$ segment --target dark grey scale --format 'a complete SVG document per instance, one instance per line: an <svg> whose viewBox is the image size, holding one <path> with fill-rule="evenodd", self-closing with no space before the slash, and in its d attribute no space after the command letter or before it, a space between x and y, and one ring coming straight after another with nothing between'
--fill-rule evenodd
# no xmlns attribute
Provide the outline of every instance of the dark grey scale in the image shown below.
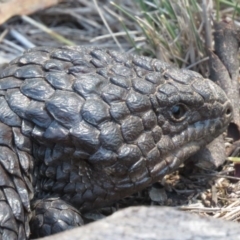
<svg viewBox="0 0 240 240"><path fill-rule="evenodd" d="M128 107L125 102L120 102L118 103L112 102L109 111L111 116L116 122L121 123L128 115L129 117L130 112Z"/></svg>
<svg viewBox="0 0 240 240"><path fill-rule="evenodd" d="M57 169L59 169L54 166L47 166L46 170L45 171L45 176L51 179L55 179L57 170Z"/></svg>
<svg viewBox="0 0 240 240"><path fill-rule="evenodd" d="M218 96L220 97L219 101L215 101L218 102L219 102L219 103L224 105L225 104L224 99L224 92L221 91L221 88L220 91L217 87L215 90L215 86L212 82L208 83L209 87L213 92L214 94L215 99L217 95ZM201 95L200 93L199 95Z"/></svg>
<svg viewBox="0 0 240 240"><path fill-rule="evenodd" d="M142 115L142 119L143 125L145 130L150 130L154 128L157 124L157 117L154 111L153 110L149 110L147 111Z"/></svg>
<svg viewBox="0 0 240 240"><path fill-rule="evenodd" d="M57 167L56 178L57 179L61 181L62 180L69 180L71 171L72 171L72 167L71 167L70 163L63 163Z"/></svg>
<svg viewBox="0 0 240 240"><path fill-rule="evenodd" d="M14 140L14 142L17 148L20 150L24 151L28 153L31 153L32 147L32 143L29 138L23 135L20 128L13 127L12 129Z"/></svg>
<svg viewBox="0 0 240 240"><path fill-rule="evenodd" d="M136 162L140 159L142 155L141 151L138 146L137 146L133 144L124 144L119 148L118 155L118 159L119 161L114 165L117 165L122 166L125 170L126 168L128 169Z"/></svg>
<svg viewBox="0 0 240 240"><path fill-rule="evenodd" d="M100 131L91 125L83 121L76 127L70 129L70 133L73 140L74 145L80 149L82 151L90 154L96 151L100 145L99 139Z"/></svg>
<svg viewBox="0 0 240 240"><path fill-rule="evenodd" d="M168 117L169 116L164 116L165 120L164 123L161 125L162 134L167 136L171 131L170 128L171 130L171 124L169 120L166 120Z"/></svg>
<svg viewBox="0 0 240 240"><path fill-rule="evenodd" d="M72 155L75 149L73 146L66 147L67 149L63 148L66 146L64 145L66 144L58 142L60 143L56 143L54 147L52 148L51 155L52 161L53 161L57 162L59 159L59 163L60 162L66 158L70 155Z"/></svg>
<svg viewBox="0 0 240 240"><path fill-rule="evenodd" d="M63 191L66 195L71 194L74 192L75 192L75 183L73 182L68 182L63 189Z"/></svg>
<svg viewBox="0 0 240 240"><path fill-rule="evenodd" d="M192 74L185 74L184 71L177 71L177 69L168 69L168 70L164 72L164 77L169 79L173 79L175 83L180 83L184 88L184 84L191 84L193 82L195 78L192 77Z"/></svg>
<svg viewBox="0 0 240 240"><path fill-rule="evenodd" d="M30 120L38 126L44 128L48 128L50 124L51 124L53 120L52 118L47 111L45 105L45 103L32 100L28 106L25 113L26 118L30 119Z"/></svg>
<svg viewBox="0 0 240 240"><path fill-rule="evenodd" d="M77 94L73 92L66 91L56 90L54 94L51 98L46 101L46 108L51 114L54 118L57 121L64 125L65 127L70 128L77 125L81 120L80 111L81 107L84 102L82 98Z"/></svg>
<svg viewBox="0 0 240 240"><path fill-rule="evenodd" d="M109 75L108 68L98 68L100 69L96 69L96 73L106 79L110 78L109 77Z"/></svg>
<svg viewBox="0 0 240 240"><path fill-rule="evenodd" d="M96 198L93 193L93 188L87 187L86 191L83 193L82 198L83 198L85 202L94 202L94 201Z"/></svg>
<svg viewBox="0 0 240 240"><path fill-rule="evenodd" d="M62 168L65 173L71 173L72 169L72 164L69 160L68 162L63 162L62 164ZM65 149L64 150L65 152Z"/></svg>
<svg viewBox="0 0 240 240"><path fill-rule="evenodd" d="M141 94L147 95L154 94L156 90L156 88L152 83L145 80L144 79L134 78L132 81L133 86L135 90Z"/></svg>
<svg viewBox="0 0 240 240"><path fill-rule="evenodd" d="M48 140L46 141L47 140L43 137L46 129L41 127L35 126L34 127L31 133L32 137L38 141L36 142L42 143L40 144L46 143L50 144Z"/></svg>
<svg viewBox="0 0 240 240"><path fill-rule="evenodd" d="M91 155L89 159L88 158L89 163L94 165L94 168L98 169L98 168L102 169L106 167L114 165L118 160L118 156L117 153L114 152L105 148L101 147L92 155ZM101 163L101 165L99 167L98 164L100 161Z"/></svg>
<svg viewBox="0 0 240 240"><path fill-rule="evenodd" d="M157 72L150 72L150 73L148 72L145 76L145 80L157 85L159 85L165 83L165 79L163 77L161 73Z"/></svg>
<svg viewBox="0 0 240 240"><path fill-rule="evenodd" d="M40 174L40 175L45 176L45 173L48 167L46 164L41 164L38 169L38 170ZM47 148L47 150L45 147L45 151L42 153L44 158L45 158L46 154L46 152L51 152L51 149ZM43 180L45 180L44 178Z"/></svg>
<svg viewBox="0 0 240 240"><path fill-rule="evenodd" d="M114 75L110 77L110 81L114 84L120 87L127 89L129 89L131 86L132 85L131 80L130 78L122 76L114 76Z"/></svg>
<svg viewBox="0 0 240 240"><path fill-rule="evenodd" d="M132 182L134 182L134 184L136 187L142 184L149 184L152 180L149 172L146 166L146 164L145 159L141 159L131 167L129 171L129 176Z"/></svg>
<svg viewBox="0 0 240 240"><path fill-rule="evenodd" d="M154 170L155 166L159 163L159 159L161 156L159 151L157 147L156 148L156 144L155 146L152 150L151 149L148 153L146 157L146 162L147 168L148 168L150 172Z"/></svg>
<svg viewBox="0 0 240 240"><path fill-rule="evenodd" d="M174 149L174 144L172 140L169 136L165 135L164 134L160 140L159 140L157 144L158 150L159 150L161 155L162 155L168 152L170 148L171 149Z"/></svg>
<svg viewBox="0 0 240 240"><path fill-rule="evenodd" d="M200 95L196 93L194 97L194 101L193 98L192 94L188 94L187 92L183 95L185 96L179 96L181 102L187 105L192 106L196 106L196 108L201 106L203 105L203 101L204 101L202 97L201 95L200 97Z"/></svg>
<svg viewBox="0 0 240 240"><path fill-rule="evenodd" d="M146 157L149 151L151 151L155 146L154 138L153 137L151 133L152 132L146 132L142 134L141 135L138 139L137 142L137 144L141 151L143 156Z"/></svg>
<svg viewBox="0 0 240 240"><path fill-rule="evenodd" d="M51 123L48 127L44 133L43 137L47 139L55 141L53 140L57 139L59 141L65 141L69 140L69 129L65 127L61 124L54 120Z"/></svg>
<svg viewBox="0 0 240 240"><path fill-rule="evenodd" d="M91 62L96 68L100 68L107 67L112 61L109 55L108 55L102 51L97 49L96 50L92 50L90 53L93 58L92 57Z"/></svg>
<svg viewBox="0 0 240 240"><path fill-rule="evenodd" d="M14 64L12 65L8 65L3 69L1 70L0 74L0 78L3 79L7 77L12 77L16 74L14 73L20 68L16 65L18 64Z"/></svg>
<svg viewBox="0 0 240 240"><path fill-rule="evenodd" d="M216 106L215 107L212 111L213 116L215 117L219 116L219 113L220 115L222 110L221 106L223 106L219 103L215 103ZM206 104L206 110L210 109L208 108ZM206 114L202 113L204 114L200 114L203 116L205 115L206 116Z"/></svg>
<svg viewBox="0 0 240 240"><path fill-rule="evenodd" d="M99 49L95 49L90 52L90 53L93 58L97 59L102 63L102 67L106 67L108 64L112 63L112 58L105 52Z"/></svg>
<svg viewBox="0 0 240 240"><path fill-rule="evenodd" d="M21 178L17 177L14 176L13 179L14 185L17 190L18 193L20 198L21 198L22 203L25 209L28 213L31 211L30 205L30 201L31 195L26 187L26 184Z"/></svg>
<svg viewBox="0 0 240 240"><path fill-rule="evenodd" d="M146 111L151 109L152 108L151 103L148 97L144 95L134 91L129 91L126 101L126 103L131 113L138 114L140 114Z"/></svg>
<svg viewBox="0 0 240 240"><path fill-rule="evenodd" d="M72 156L73 160L85 159L89 159L90 155L90 153L86 152L83 148L83 150L76 149L73 154ZM80 143L77 138L75 142L75 137L71 138L73 139L73 144L77 147L75 148L79 148L79 145L82 144L82 140Z"/></svg>
<svg viewBox="0 0 240 240"><path fill-rule="evenodd" d="M65 155L66 154L68 157L69 155L73 156L73 155L76 150L76 149L73 143L69 141L67 144L64 142L65 143L59 142L60 147L61 147ZM69 163L71 167L71 163L67 162L67 163L64 162L63 164L69 165ZM67 169L68 169L66 166L64 167ZM54 145L57 146L58 146L58 144ZM62 147L64 144L64 148Z"/></svg>
<svg viewBox="0 0 240 240"><path fill-rule="evenodd" d="M55 88L61 90L72 90L72 86L75 80L75 78L71 75L64 72L61 72L54 71L50 72L47 72L45 75L45 80L46 80Z"/></svg>
<svg viewBox="0 0 240 240"><path fill-rule="evenodd" d="M169 84L175 87L177 88L175 89L179 89L180 85L181 86L180 91L185 93L189 95L193 95L194 94L191 89L189 89L188 85L184 85L180 83L175 81L171 81L171 83L169 80Z"/></svg>
<svg viewBox="0 0 240 240"><path fill-rule="evenodd" d="M13 214L9 205L6 201L1 201L0 204L1 212L2 214L0 215L1 225L3 229L2 235L2 239L8 239L6 238L13 239L17 239L18 237L18 225Z"/></svg>
<svg viewBox="0 0 240 240"><path fill-rule="evenodd" d="M108 122L106 123L101 125L100 128L100 137L99 135L100 141L102 146L107 149L113 151L117 151L124 141L122 136L121 129L120 125L113 122Z"/></svg>
<svg viewBox="0 0 240 240"><path fill-rule="evenodd" d="M5 98L9 106L12 110L14 112L20 117L25 118L25 111L26 111L28 106L30 103L30 99L22 94L19 90L15 89L8 89Z"/></svg>
<svg viewBox="0 0 240 240"><path fill-rule="evenodd" d="M49 58L49 54L46 52L42 52L38 51L40 52L26 52L23 56L22 55L19 59L17 63L19 63L23 65L28 64L35 64L40 65L42 66L44 62L48 60Z"/></svg>
<svg viewBox="0 0 240 240"><path fill-rule="evenodd" d="M24 210L22 205L21 200L19 196L16 192L15 189L11 188L4 188L4 193L9 204L11 208L16 219L22 222L24 222Z"/></svg>
<svg viewBox="0 0 240 240"><path fill-rule="evenodd" d="M156 144L161 138L162 136L162 131L161 127L157 125L157 126L154 127L151 132L154 140Z"/></svg>
<svg viewBox="0 0 240 240"><path fill-rule="evenodd" d="M94 74L94 73L92 74L82 75L78 77L76 77L76 79L73 85L73 89L81 96L86 99L89 97L92 98L96 96L100 96L101 93L104 86L108 83L105 78L98 74Z"/></svg>
<svg viewBox="0 0 240 240"><path fill-rule="evenodd" d="M4 201L5 200L6 200L5 196L2 190L0 190L0 202Z"/></svg>
<svg viewBox="0 0 240 240"><path fill-rule="evenodd" d="M192 85L192 88L198 93L199 93L200 97L201 95L206 102L207 99L210 103L214 102L215 96L214 91L210 91L210 85L203 84L203 83L199 81L200 82L195 81ZM205 88L203 88L203 85L205 85Z"/></svg>
<svg viewBox="0 0 240 240"><path fill-rule="evenodd" d="M58 48L60 49L55 49L57 50L51 52L50 56L52 57L50 58L53 58L69 62L72 62L76 60L77 59L81 59L85 58L85 54L84 54L79 51L74 50L76 49L64 48Z"/></svg>
<svg viewBox="0 0 240 240"><path fill-rule="evenodd" d="M121 162L117 161L116 163L108 167L106 167L106 170L105 170L108 175L113 177L113 176L117 178L115 179L120 179L124 176L129 173L129 166L126 166L124 161ZM118 187L122 187L119 181L118 183ZM114 195L113 192L112 195Z"/></svg>
<svg viewBox="0 0 240 240"><path fill-rule="evenodd" d="M12 139L13 134L12 133L11 127L9 127L9 126L5 124L0 122L0 144L6 146L11 147L9 148L13 148Z"/></svg>
<svg viewBox="0 0 240 240"><path fill-rule="evenodd" d="M165 63L167 62L160 61L156 59L152 59L151 63L153 67L153 69L157 72L164 73L166 70L171 69L174 67L169 63Z"/></svg>
<svg viewBox="0 0 240 240"><path fill-rule="evenodd" d="M0 186L3 187L10 187L14 188L14 185L12 181L11 182L11 178L10 180L8 174L5 169L5 168L0 165L0 172L1 176L0 181Z"/></svg>
<svg viewBox="0 0 240 240"><path fill-rule="evenodd" d="M73 171L71 171L70 174L69 182L72 183L74 183L75 188L73 192L71 193L75 193L76 192L75 190L79 189L80 191L84 191L85 189L84 183L83 185L81 180L82 178L83 177L79 174L77 173L79 172ZM75 168L73 169L75 170Z"/></svg>
<svg viewBox="0 0 240 240"><path fill-rule="evenodd" d="M42 182L41 180L41 191L43 191L43 193L47 192L51 192L53 187L54 187L55 183L55 180L48 178L46 180L45 178ZM45 176L44 174L43 176Z"/></svg>
<svg viewBox="0 0 240 240"><path fill-rule="evenodd" d="M124 66L120 64L115 64L117 65L113 65L110 70L114 75L126 77L131 77L131 78L135 77L136 74L134 72L131 68L127 67Z"/></svg>
<svg viewBox="0 0 240 240"><path fill-rule="evenodd" d="M90 180L86 178L82 177L74 178L75 188L74 192L72 194L72 199L70 201L78 208L80 208L84 201L83 196L84 192L86 191L88 187L91 189L91 185L87 184L87 186L84 184L86 183ZM74 174L71 174L71 178L72 176Z"/></svg>
<svg viewBox="0 0 240 240"><path fill-rule="evenodd" d="M161 93L166 94L168 96L176 95L178 92L178 91L177 87L174 86L168 83L164 83L166 84L162 84L158 89L158 92Z"/></svg>
<svg viewBox="0 0 240 240"><path fill-rule="evenodd" d="M18 234L19 239L24 239L25 235L25 224L23 223L24 224L20 224Z"/></svg>
<svg viewBox="0 0 240 240"><path fill-rule="evenodd" d="M206 111L209 111L210 107L211 106L207 104L207 105L204 106L205 112L203 112L201 113L201 117L199 118L206 117ZM216 115L215 116L219 114L220 109L218 107L216 103L216 108L214 109L212 113L214 114L212 115Z"/></svg>
<svg viewBox="0 0 240 240"><path fill-rule="evenodd" d="M34 189L32 183L33 180L32 175L29 175L29 171L27 174L23 175L23 180L25 184L25 189L28 189L29 197L28 195L29 199L29 200L33 199L33 197L35 193L34 194ZM29 169L32 173L33 171L33 162L32 160L34 160L30 157L29 159L31 160L30 165L31 164ZM17 176L15 181L14 179L14 182L19 180L17 178Z"/></svg>
<svg viewBox="0 0 240 240"><path fill-rule="evenodd" d="M127 97L127 93L129 93L124 88L108 83L102 90L102 92L101 97L109 104L111 104L113 102L125 101Z"/></svg>
<svg viewBox="0 0 240 240"><path fill-rule="evenodd" d="M88 64L79 64L79 61L77 65L75 62L75 65L69 68L68 71L69 74L72 74L77 77L77 76L81 76L83 74L88 74L94 72L95 68L96 67L91 64L87 63Z"/></svg>
<svg viewBox="0 0 240 240"><path fill-rule="evenodd" d="M23 81L18 79L15 77L7 77L0 80L0 89L5 90L9 89L14 88L20 87L23 82Z"/></svg>
<svg viewBox="0 0 240 240"><path fill-rule="evenodd" d="M152 59L147 57L134 55L133 60L132 60L135 65L140 67L149 71L153 71L154 69L152 62Z"/></svg>
<svg viewBox="0 0 240 240"><path fill-rule="evenodd" d="M143 68L136 66L135 65L134 69L138 78L140 79L144 79L145 75L146 75L150 72L149 71Z"/></svg>
<svg viewBox="0 0 240 240"><path fill-rule="evenodd" d="M34 127L33 123L31 123L31 122L24 119L22 121L21 130L24 135L30 137Z"/></svg>
<svg viewBox="0 0 240 240"><path fill-rule="evenodd" d="M126 61L124 62L124 66L128 67L129 68L134 69L135 66L132 61L132 58L130 58L126 59Z"/></svg>
<svg viewBox="0 0 240 240"><path fill-rule="evenodd" d="M16 127L21 126L21 119L17 114L13 112L6 101L4 97L0 97L0 121L10 126L14 126Z"/></svg>
<svg viewBox="0 0 240 240"><path fill-rule="evenodd" d="M55 92L51 85L46 82L43 78L33 78L29 79L26 79L21 86L20 89L23 94L33 99L40 101L44 101L51 97L54 93Z"/></svg>
<svg viewBox="0 0 240 240"><path fill-rule="evenodd" d="M96 192L98 197L97 196L97 200L99 198L103 199L107 197L107 191L103 188L99 186L97 184L93 186L93 192ZM96 200L95 198L94 203Z"/></svg>
<svg viewBox="0 0 240 240"><path fill-rule="evenodd" d="M48 166L54 163L54 159L52 157L52 150L53 152L52 148L54 147L53 145L48 147L47 147L45 151L44 160L44 165L45 163L47 167Z"/></svg>
<svg viewBox="0 0 240 240"><path fill-rule="evenodd" d="M165 108L167 106L173 106L175 102L179 102L180 98L178 93L177 95L177 90L174 86L167 84L163 84L158 90L158 91L155 96L158 103L158 106L161 107Z"/></svg>
<svg viewBox="0 0 240 240"><path fill-rule="evenodd" d="M100 58L101 59L95 58L93 57L90 61L90 62L94 67L99 68L107 67L107 63L103 60ZM95 56L95 54L92 55Z"/></svg>
<svg viewBox="0 0 240 240"><path fill-rule="evenodd" d="M143 132L144 130L141 118L137 116L130 116L128 117L122 121L121 127L121 131L124 139L127 143L131 143L135 141Z"/></svg>
<svg viewBox="0 0 240 240"><path fill-rule="evenodd" d="M19 162L21 166L21 167L26 174L29 175L29 172L32 171L33 165L33 159L31 155L24 151L22 151L18 149L17 148L18 159L19 157Z"/></svg>
<svg viewBox="0 0 240 240"><path fill-rule="evenodd" d="M107 53L113 58L115 62L120 63L125 63L126 61L130 61L132 60L132 56L130 55L124 54L126 53L121 53L121 54L118 52L114 50L107 50L106 53Z"/></svg>
<svg viewBox="0 0 240 240"><path fill-rule="evenodd" d="M43 67L46 71L63 71L68 69L74 65L70 62L67 62L55 59L50 59L46 61L45 60Z"/></svg>
<svg viewBox="0 0 240 240"><path fill-rule="evenodd" d="M0 149L0 161L2 165L8 173L12 174L19 177L21 176L21 173L18 160L16 153L11 150L10 148L3 146L1 146Z"/></svg>
<svg viewBox="0 0 240 240"><path fill-rule="evenodd" d="M79 68L71 68L68 70L68 72L71 72L71 69L73 70L76 69L76 70L78 69L82 70L80 69L84 70L85 68L87 73L87 69L92 69L94 67L92 63L90 62L92 58L89 55L89 59L85 59L87 58L84 56L82 56L82 57L74 59L72 62L73 65ZM74 70L73 73L75 73ZM80 74L79 76L81 76Z"/></svg>
<svg viewBox="0 0 240 240"><path fill-rule="evenodd" d="M22 79L39 78L44 76L44 75L43 71L41 67L37 65L34 65L30 64L32 65L21 66L21 68L19 68L15 71L14 76L14 77Z"/></svg>
<svg viewBox="0 0 240 240"><path fill-rule="evenodd" d="M99 99L87 99L83 105L81 111L82 118L87 122L93 125L94 126L98 126L102 123L110 120L109 108L110 108L103 100Z"/></svg>

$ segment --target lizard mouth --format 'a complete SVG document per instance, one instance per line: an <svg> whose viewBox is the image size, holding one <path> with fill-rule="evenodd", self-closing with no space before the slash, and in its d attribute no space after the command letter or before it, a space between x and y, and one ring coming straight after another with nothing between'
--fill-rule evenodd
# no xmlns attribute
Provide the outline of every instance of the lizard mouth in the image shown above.
<svg viewBox="0 0 240 240"><path fill-rule="evenodd" d="M232 114L229 114L229 107L226 111L229 116L228 118L221 118L209 119L204 121L200 121L193 124L189 126L186 130L181 132L180 134L176 134L172 136L167 135L163 135L157 146L161 156L162 161L157 164L151 172L153 177L156 179L161 179L165 175L170 173L177 169L184 161L215 139L218 136L226 130L228 125L232 118Z"/></svg>

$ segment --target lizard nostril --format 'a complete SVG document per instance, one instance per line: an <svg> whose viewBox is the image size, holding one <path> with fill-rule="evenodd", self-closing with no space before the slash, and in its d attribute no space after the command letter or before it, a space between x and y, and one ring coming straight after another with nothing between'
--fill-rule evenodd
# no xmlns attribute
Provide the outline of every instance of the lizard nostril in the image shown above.
<svg viewBox="0 0 240 240"><path fill-rule="evenodd" d="M228 117L232 115L232 107L230 105L226 107L225 111L225 115Z"/></svg>

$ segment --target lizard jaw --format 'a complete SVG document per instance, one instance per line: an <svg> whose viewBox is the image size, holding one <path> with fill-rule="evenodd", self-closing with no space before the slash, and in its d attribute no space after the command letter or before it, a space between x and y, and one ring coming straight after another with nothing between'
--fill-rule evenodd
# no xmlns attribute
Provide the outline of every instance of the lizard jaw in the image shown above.
<svg viewBox="0 0 240 240"><path fill-rule="evenodd" d="M162 136L162 138L158 144L158 149L160 150L160 154L164 160L158 163L151 171L151 175L156 181L160 179L167 174L171 173L175 170L187 159L193 155L202 148L214 140L218 136L226 130L228 125L228 122L222 122L218 119L213 119L215 120L211 120L211 125L208 119L205 122L205 124L201 123L202 128L201 131L193 126L189 126L185 131L178 135L175 135L172 139L168 136ZM184 140L188 139L188 143L184 145ZM166 144L166 148L162 145ZM206 138L207 133L208 133L208 137ZM229 123L231 119L229 117ZM203 134L205 131L206 134Z"/></svg>

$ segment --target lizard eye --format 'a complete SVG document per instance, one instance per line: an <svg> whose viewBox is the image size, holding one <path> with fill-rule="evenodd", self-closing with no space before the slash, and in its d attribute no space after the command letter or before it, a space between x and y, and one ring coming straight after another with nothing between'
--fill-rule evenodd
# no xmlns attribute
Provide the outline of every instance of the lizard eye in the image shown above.
<svg viewBox="0 0 240 240"><path fill-rule="evenodd" d="M188 108L183 104L178 104L174 105L171 109L170 113L173 120L183 120L185 117L188 110Z"/></svg>

